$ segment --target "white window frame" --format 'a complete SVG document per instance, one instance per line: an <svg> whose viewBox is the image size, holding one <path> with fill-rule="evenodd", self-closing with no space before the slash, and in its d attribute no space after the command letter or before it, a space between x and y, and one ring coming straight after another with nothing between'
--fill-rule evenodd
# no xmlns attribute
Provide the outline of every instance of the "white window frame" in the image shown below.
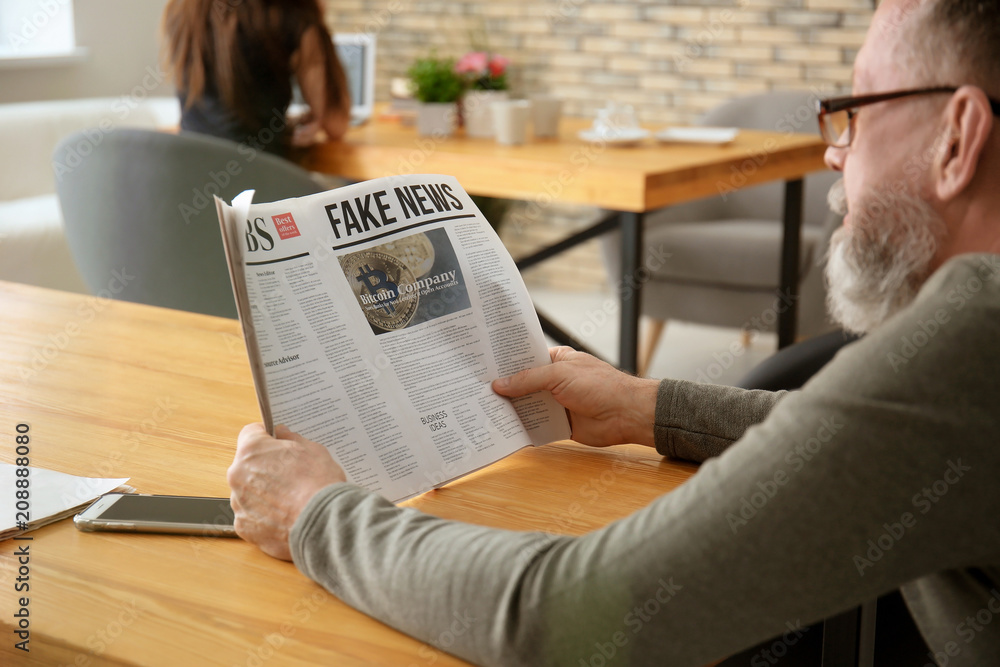
<svg viewBox="0 0 1000 667"><path fill-rule="evenodd" d="M73 0L0 0L0 68L62 65L80 61L86 56L87 50L76 45Z"/></svg>

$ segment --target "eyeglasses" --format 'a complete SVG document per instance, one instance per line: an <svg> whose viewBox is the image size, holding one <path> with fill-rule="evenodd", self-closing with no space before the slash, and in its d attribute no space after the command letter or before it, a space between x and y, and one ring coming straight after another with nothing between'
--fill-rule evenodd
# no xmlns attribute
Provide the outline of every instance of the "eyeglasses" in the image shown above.
<svg viewBox="0 0 1000 667"><path fill-rule="evenodd" d="M937 93L955 93L959 87L947 86L938 86L918 89L894 91L878 94L853 97L838 97L817 101L817 112L821 136L829 146L843 148L850 145L853 137L854 118L861 107L872 104L910 96ZM994 115L1000 115L1000 102L988 97Z"/></svg>

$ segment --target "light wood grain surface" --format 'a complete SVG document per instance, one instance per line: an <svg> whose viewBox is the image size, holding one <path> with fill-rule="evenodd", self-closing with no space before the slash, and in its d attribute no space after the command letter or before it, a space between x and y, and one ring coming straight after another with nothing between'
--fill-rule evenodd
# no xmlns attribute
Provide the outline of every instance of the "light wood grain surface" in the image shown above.
<svg viewBox="0 0 1000 667"><path fill-rule="evenodd" d="M463 662L397 632L345 606L287 563L274 560L242 540L78 532L68 520L33 532L33 541L0 542L0 664L49 665L455 665ZM237 430L258 417L245 351L235 321L0 282L0 461L13 462L15 425L30 424L31 464L77 475L127 477L143 493L228 496L225 472L233 455ZM443 517L499 527L581 534L630 513L689 478L695 467L666 461L650 449L631 445L597 450L566 442L522 451L490 467L410 501L410 505ZM19 595L12 586L17 568L14 549L30 544L30 654L13 649L12 616Z"/></svg>
<svg viewBox="0 0 1000 667"><path fill-rule="evenodd" d="M531 139L521 146L503 146L491 139L467 138L462 131L449 138L419 137L414 127L404 127L397 121L378 116L364 126L351 129L342 141L317 145L298 160L307 168L358 180L401 174L438 173L456 176L470 194L546 202L551 200L593 205L620 211L644 212L672 204L774 180L794 179L825 168L823 157L826 146L818 135L741 130L733 142L723 145L661 143L651 137L630 148L588 143L580 139L577 132L590 126L591 120L564 117L558 139Z"/></svg>

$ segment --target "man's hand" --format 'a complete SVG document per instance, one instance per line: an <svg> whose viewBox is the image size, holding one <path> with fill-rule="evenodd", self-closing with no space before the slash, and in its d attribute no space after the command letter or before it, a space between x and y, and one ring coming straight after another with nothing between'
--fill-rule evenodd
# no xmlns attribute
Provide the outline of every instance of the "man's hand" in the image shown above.
<svg viewBox="0 0 1000 667"><path fill-rule="evenodd" d="M583 444L601 446L628 443L653 445L653 427L658 381L638 378L624 373L590 355L565 347L549 348L553 364L523 371L512 376L494 381L493 388L496 393L513 398L544 390L550 391L555 399L569 411L573 439Z"/></svg>
<svg viewBox="0 0 1000 667"><path fill-rule="evenodd" d="M271 437L261 423L246 425L239 435L234 461L228 470L227 479L231 489L231 503L235 513L235 529L239 536L261 548L267 555L286 560L292 560L289 544L290 530L307 503L318 491L332 483L346 481L346 475L324 447L301 436L280 425L275 428L275 437Z"/></svg>

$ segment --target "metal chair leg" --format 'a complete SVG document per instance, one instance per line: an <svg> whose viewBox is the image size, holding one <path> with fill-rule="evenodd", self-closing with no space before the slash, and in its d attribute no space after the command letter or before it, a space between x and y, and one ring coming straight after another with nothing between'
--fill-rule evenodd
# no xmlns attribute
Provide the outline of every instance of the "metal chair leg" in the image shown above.
<svg viewBox="0 0 1000 667"><path fill-rule="evenodd" d="M822 667L874 667L875 626L877 601L873 600L858 607L824 621L823 632Z"/></svg>

